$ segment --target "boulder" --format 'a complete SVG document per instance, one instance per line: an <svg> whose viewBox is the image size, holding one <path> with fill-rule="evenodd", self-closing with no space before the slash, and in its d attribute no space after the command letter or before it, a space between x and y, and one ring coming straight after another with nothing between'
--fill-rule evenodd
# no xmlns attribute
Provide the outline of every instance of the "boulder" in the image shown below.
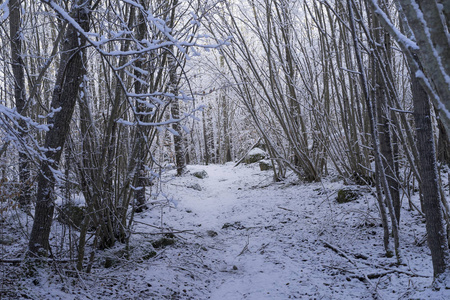
<svg viewBox="0 0 450 300"><path fill-rule="evenodd" d="M255 163L267 157L267 153L263 150L259 148L253 148L247 155L245 159L245 163L248 164Z"/></svg>
<svg viewBox="0 0 450 300"><path fill-rule="evenodd" d="M271 162L269 161L271 160L264 160L264 159L259 161L259 166L261 171L265 171L273 169L273 166Z"/></svg>
<svg viewBox="0 0 450 300"><path fill-rule="evenodd" d="M202 191L202 187L197 183L193 184L186 187L199 191Z"/></svg>

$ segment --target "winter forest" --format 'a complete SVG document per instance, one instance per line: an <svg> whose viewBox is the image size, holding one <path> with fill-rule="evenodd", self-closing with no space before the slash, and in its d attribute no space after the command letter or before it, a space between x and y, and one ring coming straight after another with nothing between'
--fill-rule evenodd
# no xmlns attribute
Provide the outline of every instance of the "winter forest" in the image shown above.
<svg viewBox="0 0 450 300"><path fill-rule="evenodd" d="M450 299L450 194L450 0L3 0L0 4L0 299L413 299Z"/></svg>

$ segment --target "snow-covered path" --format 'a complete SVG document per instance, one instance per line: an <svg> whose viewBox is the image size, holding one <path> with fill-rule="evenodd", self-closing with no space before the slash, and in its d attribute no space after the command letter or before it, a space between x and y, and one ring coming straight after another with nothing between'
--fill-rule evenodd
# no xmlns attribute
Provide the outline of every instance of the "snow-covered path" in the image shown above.
<svg viewBox="0 0 450 300"><path fill-rule="evenodd" d="M334 200L336 190L342 186L336 183L296 185L292 182L273 184L271 172L260 172L256 166L242 166L238 167L213 165L209 166L189 166L190 173L205 169L209 176L203 180L187 175L169 182L167 188L178 202L176 210L167 211L164 217L166 223L183 229L194 228L194 234L186 236L184 247L190 251L180 253L178 248L173 249L178 264L182 264L189 275L195 274L193 280L188 280L191 290L180 287L181 298L204 299L359 299L371 299L378 293L370 285L358 279L372 271L371 264L377 265L383 253L381 242L381 229L369 224L368 230L364 225L365 219L377 218L376 209L366 198L354 203L339 207ZM339 256L336 252L326 247L325 241L348 252L349 259ZM203 190L198 191L188 187L198 183ZM362 263L350 257L353 253L357 257L364 258ZM385 264L393 263L394 259L382 258ZM355 206L355 212L349 212L349 206ZM390 290L398 293L395 286ZM376 282L380 287L386 283ZM369 239L365 236L369 230Z"/></svg>
<svg viewBox="0 0 450 300"><path fill-rule="evenodd" d="M41 275L40 285L34 286L25 279L20 287L35 299L210 299L217 300L270 299L450 299L450 291L432 292L427 288L431 282L431 262L426 245L416 245L424 236L424 226L421 218L414 212L402 211L402 226L409 228L402 231L401 241L405 265L396 265L395 258L385 258L382 243L382 231L375 201L368 190L356 201L340 205L335 201L337 190L343 187L342 182L328 178L321 183L300 183L293 175L281 183L273 183L271 171L260 171L257 165L241 165L237 167L228 165L188 166L189 173L175 178L173 170L166 174L160 188L153 187L153 191L162 191L148 210L137 215L130 247L130 259L123 259L124 245L119 244L113 249L97 252L92 274L80 274L80 280L68 280L61 282L58 277L48 273ZM157 228L162 225L166 231L175 231L175 244L154 249L152 243L163 236ZM209 174L202 180L191 175L202 169ZM117 258L111 267L105 269L104 262L110 257Z"/></svg>

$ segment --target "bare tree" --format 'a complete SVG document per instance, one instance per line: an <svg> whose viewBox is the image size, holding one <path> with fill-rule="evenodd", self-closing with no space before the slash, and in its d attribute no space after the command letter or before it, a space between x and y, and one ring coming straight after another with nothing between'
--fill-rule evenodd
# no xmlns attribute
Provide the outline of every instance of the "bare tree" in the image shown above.
<svg viewBox="0 0 450 300"><path fill-rule="evenodd" d="M440 116L444 126L448 130L450 126L450 84L448 80L450 72L450 45L446 35L450 19L450 8L448 4L443 5L437 1L422 1L399 0L400 17L405 19L407 27L405 31L411 31L410 38L404 35L397 30L376 1L368 0L371 6L382 22L384 26L395 38L407 57L410 69L414 104L414 110L420 162L421 187L423 199L423 207L427 223L428 243L432 256L435 279L435 287L439 288L442 283L447 285L450 263L450 258L441 202L446 200L440 198L438 176L436 166L435 150L428 99L431 99Z"/></svg>
<svg viewBox="0 0 450 300"><path fill-rule="evenodd" d="M57 178L57 173L62 152L69 130L69 126L76 102L80 86L85 69L83 66L82 53L85 42L84 38L79 36L78 29L73 26L76 24L70 24L63 41L59 68L53 94L51 107L54 115L49 118L48 122L51 126L50 130L47 132L44 146L46 149L45 153L46 159L42 161L40 171L38 178L38 190L36 202L35 216L29 242L29 253L32 255L49 255L51 250L49 243L50 230L52 222L55 204L55 195L54 191ZM71 15L74 21L86 32L89 28L90 1L83 1L79 0L74 2ZM44 1L50 4L51 1Z"/></svg>
<svg viewBox="0 0 450 300"><path fill-rule="evenodd" d="M21 23L21 12L22 8L19 0L11 0L9 3L10 17L9 15L10 27L11 49L12 70L14 75L14 87L15 105L19 114L25 116L27 107L27 100L25 82L24 62L22 56L23 47L22 46L23 35ZM21 187L19 198L20 205L25 207L31 204L31 189L30 166L29 158L26 151L25 147L19 147L19 179ZM19 127L18 129L20 138L25 142L27 135L27 124L23 119L19 119Z"/></svg>

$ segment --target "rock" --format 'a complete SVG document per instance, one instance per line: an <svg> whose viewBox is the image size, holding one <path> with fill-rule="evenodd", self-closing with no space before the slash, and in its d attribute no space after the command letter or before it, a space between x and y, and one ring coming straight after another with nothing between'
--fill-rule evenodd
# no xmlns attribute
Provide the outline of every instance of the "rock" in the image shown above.
<svg viewBox="0 0 450 300"><path fill-rule="evenodd" d="M336 199L338 203L347 203L358 199L361 195L361 194L359 191L350 189L346 188L348 189L342 189L338 191L337 197Z"/></svg>
<svg viewBox="0 0 450 300"><path fill-rule="evenodd" d="M206 171L205 170L201 170L201 171L194 172L191 174L195 177L200 178L198 179L203 179L207 177L208 177L208 175Z"/></svg>
<svg viewBox="0 0 450 300"><path fill-rule="evenodd" d="M218 235L219 234L215 231L211 230L207 230L206 232L209 237L214 237Z"/></svg>
<svg viewBox="0 0 450 300"><path fill-rule="evenodd" d="M264 159L259 161L259 166L261 171L265 171L273 169L273 167L270 161L268 160L264 160Z"/></svg>
<svg viewBox="0 0 450 300"><path fill-rule="evenodd" d="M197 183L193 184L186 187L199 191L202 191L202 187Z"/></svg>
<svg viewBox="0 0 450 300"><path fill-rule="evenodd" d="M245 159L245 163L248 164L254 163L259 161L267 157L267 153L261 149L259 148L254 148L248 153Z"/></svg>

